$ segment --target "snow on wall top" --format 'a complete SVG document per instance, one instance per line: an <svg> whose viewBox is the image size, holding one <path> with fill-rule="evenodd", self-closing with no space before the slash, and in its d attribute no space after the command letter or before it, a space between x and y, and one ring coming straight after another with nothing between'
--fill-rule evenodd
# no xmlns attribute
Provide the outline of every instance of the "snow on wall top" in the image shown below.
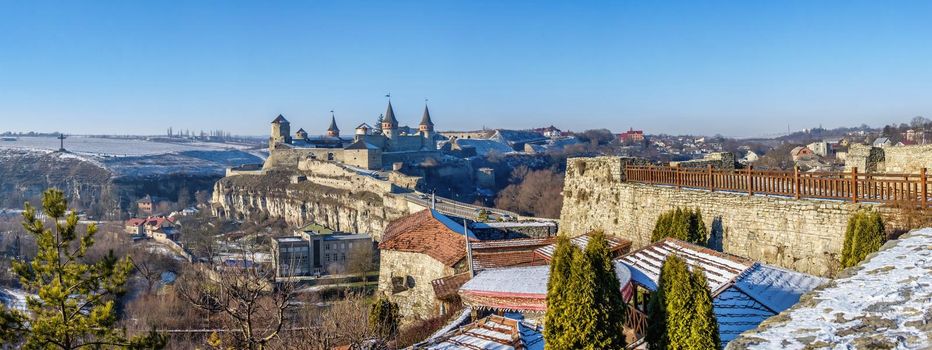
<svg viewBox="0 0 932 350"><path fill-rule="evenodd" d="M926 349L932 347L932 334L929 323L932 306L932 227L910 232L894 242L888 242L881 250L859 266L845 271L838 279L802 297L800 303L781 314L764 322L759 328L745 333L728 345L728 349L803 349L809 346L831 346L838 349L857 348Z"/></svg>

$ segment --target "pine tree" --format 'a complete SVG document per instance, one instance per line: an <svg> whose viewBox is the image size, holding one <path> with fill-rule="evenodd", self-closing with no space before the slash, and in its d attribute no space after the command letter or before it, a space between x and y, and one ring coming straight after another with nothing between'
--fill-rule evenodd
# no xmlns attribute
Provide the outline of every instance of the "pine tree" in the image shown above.
<svg viewBox="0 0 932 350"><path fill-rule="evenodd" d="M689 341L691 317L693 307L692 292L689 279L689 272L685 261L675 256L669 256L664 263L662 270L668 279L665 284L664 297L666 320L666 337L669 348L678 349Z"/></svg>
<svg viewBox="0 0 932 350"><path fill-rule="evenodd" d="M720 344L720 338L716 315L715 316L712 296L704 272L701 268L697 267L690 274L690 284L693 306L693 312L691 313L690 332L689 340L686 345L688 349L702 350L719 348Z"/></svg>
<svg viewBox="0 0 932 350"><path fill-rule="evenodd" d="M648 328L645 336L649 349L716 349L720 346L717 322L714 312L711 294L707 284L704 272L700 269L690 272L684 260L672 254L663 263L657 289L652 295L648 307Z"/></svg>
<svg viewBox="0 0 932 350"><path fill-rule="evenodd" d="M547 308L545 319L544 335L547 349L571 349L563 344L562 338L565 334L565 313L569 303L567 299L572 279L571 267L575 256L579 255L578 248L571 244L568 238L562 235L557 237L555 251L551 261L549 278L547 288Z"/></svg>
<svg viewBox="0 0 932 350"><path fill-rule="evenodd" d="M4 334L11 343L22 343L22 348L33 349L122 348L159 348L165 345L165 339L154 333L139 337L127 338L124 331L116 327L115 297L123 293L123 286L132 268L129 258L117 259L112 252L95 263L85 263L85 254L94 243L94 236L98 230L95 224L88 225L84 236L77 232L78 218L74 211L67 212L66 201L61 190L50 189L43 193L43 212L54 224L54 229L47 228L44 221L37 218L36 209L27 203L25 207L23 227L36 238L38 253L32 262L14 262L13 267L25 289L37 292L38 297L27 298L28 316L20 314L13 317L27 322L0 322L0 334ZM2 314L10 315L16 313L6 310L0 310ZM15 329L8 329L9 325L17 325ZM9 320L8 315L0 318Z"/></svg>
<svg viewBox="0 0 932 350"><path fill-rule="evenodd" d="M385 340L393 339L397 335L400 320L399 307L396 303L390 301L386 298L380 297L376 302L371 305L368 319L369 327L376 335Z"/></svg>
<svg viewBox="0 0 932 350"><path fill-rule="evenodd" d="M846 268L857 265L866 258L866 256L874 252L878 251L885 241L885 226L882 218L878 212L871 212L861 211L852 216L849 220L845 235L841 260L842 266Z"/></svg>
<svg viewBox="0 0 932 350"><path fill-rule="evenodd" d="M585 251L585 255L593 273L594 282L593 305L595 313L595 319L594 332L590 338L587 346L596 349L622 349L625 345L623 330L625 311L625 304L620 292L621 288L618 280L608 244L602 231L597 231L591 234Z"/></svg>
<svg viewBox="0 0 932 350"><path fill-rule="evenodd" d="M696 244L705 245L708 239L708 231L703 221L701 213L698 209L690 209L677 208L660 214L651 235L651 240L655 242L663 239L669 237Z"/></svg>

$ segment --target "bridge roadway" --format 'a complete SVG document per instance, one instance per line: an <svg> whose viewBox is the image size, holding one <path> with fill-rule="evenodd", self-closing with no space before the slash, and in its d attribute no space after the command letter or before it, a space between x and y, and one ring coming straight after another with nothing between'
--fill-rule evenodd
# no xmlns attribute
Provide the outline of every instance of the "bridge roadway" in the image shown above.
<svg viewBox="0 0 932 350"><path fill-rule="evenodd" d="M475 220L479 214L480 210L484 209L488 211L490 220L495 221L510 221L519 219L520 215L516 213L504 210L479 206L456 201L451 199L440 197L436 197L436 210L443 214L448 215ZM427 208L431 208L431 199L429 194L416 192L404 194L405 199L411 202Z"/></svg>

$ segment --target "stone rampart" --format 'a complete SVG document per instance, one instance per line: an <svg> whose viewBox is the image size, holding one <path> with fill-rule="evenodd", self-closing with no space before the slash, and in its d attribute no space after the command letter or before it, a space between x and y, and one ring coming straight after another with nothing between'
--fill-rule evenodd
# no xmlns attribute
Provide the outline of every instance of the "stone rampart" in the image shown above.
<svg viewBox="0 0 932 350"><path fill-rule="evenodd" d="M719 250L802 272L824 276L833 273L842 249L844 233L850 216L859 209L868 207L877 208L888 214L893 210L869 204L857 204L838 201L795 199L782 197L686 189L624 182L625 158L597 157L593 158L573 158L568 161L560 229L561 234L577 235L596 229L631 240L635 249L647 245L657 218L663 212L680 207L699 208L710 232L710 246Z"/></svg>
<svg viewBox="0 0 932 350"><path fill-rule="evenodd" d="M846 157L845 167L848 172L855 166L860 171L887 173L901 173L918 174L922 168L932 169L932 144L928 145L902 146L896 147L892 146L882 148L863 145L852 145Z"/></svg>

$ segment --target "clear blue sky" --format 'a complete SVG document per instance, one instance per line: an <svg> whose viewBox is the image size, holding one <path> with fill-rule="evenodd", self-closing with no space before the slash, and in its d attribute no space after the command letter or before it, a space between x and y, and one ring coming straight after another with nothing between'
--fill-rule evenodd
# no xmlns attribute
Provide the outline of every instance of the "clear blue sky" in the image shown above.
<svg viewBox="0 0 932 350"><path fill-rule="evenodd" d="M279 113L314 134L326 129L330 109L335 110L342 130L349 131L360 122L372 123L385 108L385 94L390 91L401 122L416 125L427 97L438 129L521 128L551 125L574 130L603 127L618 131L632 126L654 132L753 136L820 125L833 126L906 122L915 115L932 117L932 1L736 1L732 2L576 1L296 1L0 1L0 130L60 130L70 133L162 134L168 126L198 130L221 128L240 134L267 134L268 123Z"/></svg>

